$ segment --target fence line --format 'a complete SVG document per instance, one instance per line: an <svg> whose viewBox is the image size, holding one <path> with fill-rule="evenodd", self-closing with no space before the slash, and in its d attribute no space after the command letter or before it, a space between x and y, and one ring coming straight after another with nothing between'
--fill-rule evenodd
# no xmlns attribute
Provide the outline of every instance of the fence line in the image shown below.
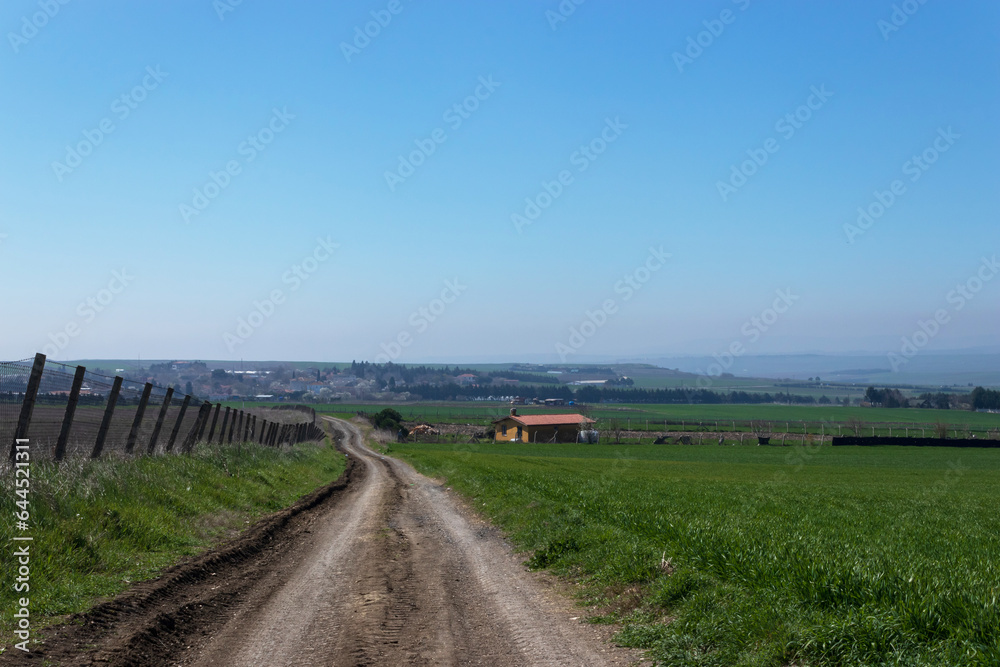
<svg viewBox="0 0 1000 667"><path fill-rule="evenodd" d="M36 354L33 360L0 362L0 436L10 442L9 460L13 460L18 439L30 442L40 458L45 448L49 448L52 460L59 461L72 456L98 458L112 451L129 456L171 452L176 450L188 455L198 442L213 443L221 406L186 395L178 402L173 387L161 387L149 381L107 376L76 366L47 361L44 354ZM284 406L303 414L288 417L299 421L295 428L270 428L288 420L276 415L269 422L262 413L258 428L257 414L267 408L238 409L227 407L217 438L218 443L255 442L276 446L323 438L324 431L315 424L315 410L306 406Z"/></svg>

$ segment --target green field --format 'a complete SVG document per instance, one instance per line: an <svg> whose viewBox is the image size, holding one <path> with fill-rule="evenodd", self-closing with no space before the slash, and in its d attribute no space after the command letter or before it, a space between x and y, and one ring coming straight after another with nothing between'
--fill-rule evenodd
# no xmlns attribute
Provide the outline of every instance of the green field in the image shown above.
<svg viewBox="0 0 1000 667"><path fill-rule="evenodd" d="M664 665L1000 665L1000 523L996 492L1000 477L1000 451L934 448L788 448L489 444L485 445L395 444L391 450L431 476L443 478L507 533L535 567L548 567L581 583L584 599L602 604L595 620L623 621L618 641L649 649Z"/></svg>
<svg viewBox="0 0 1000 667"><path fill-rule="evenodd" d="M849 435L848 425L854 422L860 426L862 435L882 435L904 436L932 436L936 423L948 424L948 437L963 437L966 430L976 433L978 437L996 437L1000 427L1000 415L965 411L909 408L899 409L827 406L765 405L718 405L599 404L549 408L530 406L516 406L520 414L562 413L579 411L599 421L598 428L606 428L616 419L622 427L654 433L665 431L749 431L749 421L767 420L775 433L802 434L804 429L810 434ZM374 413L386 407L394 407L407 420L487 426L491 421L509 413L511 406L503 403L413 403L381 403L326 404L313 406L319 411L347 418L361 412Z"/></svg>

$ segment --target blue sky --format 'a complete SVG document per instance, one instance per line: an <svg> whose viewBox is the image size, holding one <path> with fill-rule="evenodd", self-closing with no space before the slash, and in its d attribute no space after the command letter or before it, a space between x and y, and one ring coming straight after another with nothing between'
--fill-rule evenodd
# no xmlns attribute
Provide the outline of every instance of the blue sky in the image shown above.
<svg viewBox="0 0 1000 667"><path fill-rule="evenodd" d="M0 358L23 358L41 350L58 360L101 357L438 361L627 358L717 353L739 342L748 354L864 351L891 354L941 310L946 315L919 351L995 345L1000 283L989 261L997 251L1000 7L991 2L779 2L619 3L374 1L329 4L182 0L154 3L8 0L0 8L0 139L5 159L0 162ZM888 203L867 228L857 227L858 207L877 211ZM779 289L793 298L772 313ZM910 162L925 152L932 164Z"/></svg>

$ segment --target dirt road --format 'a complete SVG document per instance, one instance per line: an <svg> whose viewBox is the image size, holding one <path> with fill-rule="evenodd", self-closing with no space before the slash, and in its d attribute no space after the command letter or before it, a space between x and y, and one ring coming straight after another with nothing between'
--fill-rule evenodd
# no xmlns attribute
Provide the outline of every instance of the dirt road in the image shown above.
<svg viewBox="0 0 1000 667"><path fill-rule="evenodd" d="M528 572L495 530L471 516L451 492L401 462L368 450L354 424L330 419L350 463L343 480L302 500L297 507L261 523L228 547L182 565L87 614L80 622L62 627L37 656L63 664L192 665L492 665L624 665L636 663L638 654L606 643L607 630L580 622L581 611L553 590L548 578Z"/></svg>

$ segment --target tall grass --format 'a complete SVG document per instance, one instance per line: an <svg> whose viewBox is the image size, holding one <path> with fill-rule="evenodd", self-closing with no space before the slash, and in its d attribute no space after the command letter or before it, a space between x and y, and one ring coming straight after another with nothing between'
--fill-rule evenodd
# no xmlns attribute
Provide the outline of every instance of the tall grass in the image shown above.
<svg viewBox="0 0 1000 667"><path fill-rule="evenodd" d="M1000 478L1000 451L905 448L821 448L813 449L566 446L486 446L478 451L431 445L394 445L394 450L426 473L446 477L449 484L469 496L531 556L529 563L578 578L592 600L609 606L604 620L624 621L620 642L649 649L665 665L1000 665L1000 523L995 492Z"/></svg>
<svg viewBox="0 0 1000 667"><path fill-rule="evenodd" d="M30 601L33 627L62 615L85 610L95 599L121 592L134 582L149 578L182 556L197 553L264 514L286 507L299 497L337 478L344 467L344 457L327 444L303 444L286 451L255 445L198 448L191 456L140 457L135 459L73 460L58 464L34 461L31 466L30 527L28 531L16 531L12 513L16 510L13 477L7 469L0 480L0 541L9 546L14 535L31 535ZM14 600L25 594L13 592L15 571L9 553L4 554L0 609L14 610ZM6 639L11 636L10 614L4 613L0 627Z"/></svg>

